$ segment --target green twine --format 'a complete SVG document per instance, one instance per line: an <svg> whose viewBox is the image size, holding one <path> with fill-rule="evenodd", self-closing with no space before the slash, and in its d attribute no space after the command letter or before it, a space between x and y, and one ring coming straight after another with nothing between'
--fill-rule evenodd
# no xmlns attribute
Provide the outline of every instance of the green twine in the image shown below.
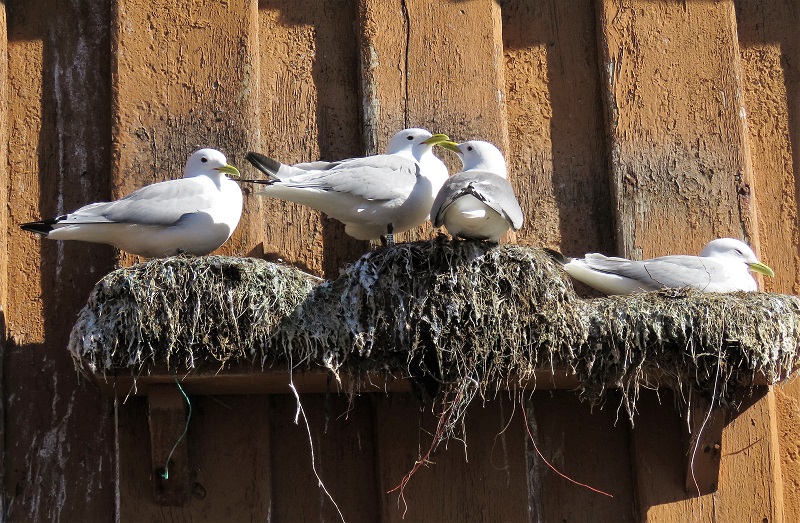
<svg viewBox="0 0 800 523"><path fill-rule="evenodd" d="M177 370L175 373L175 381L180 391L184 397L188 406L188 413L184 430L173 446L166 460L164 471L160 476L165 480L169 479L169 473L168 469L170 460L172 455L180 442L187 434L192 412L192 405L188 397L177 378Z"/></svg>

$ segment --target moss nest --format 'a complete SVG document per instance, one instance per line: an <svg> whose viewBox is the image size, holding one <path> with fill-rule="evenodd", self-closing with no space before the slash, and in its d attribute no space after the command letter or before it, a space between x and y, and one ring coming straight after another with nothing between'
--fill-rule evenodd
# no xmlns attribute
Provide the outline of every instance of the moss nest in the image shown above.
<svg viewBox="0 0 800 523"><path fill-rule="evenodd" d="M218 256L196 257L178 256L149 262L113 271L98 282L81 312L70 336L69 349L80 368L94 372L104 372L126 368L137 374L157 367L194 369L207 362L220 367L233 362L258 361L267 348L269 337L275 326L294 310L321 280L293 268L255 259Z"/></svg>
<svg viewBox="0 0 800 523"><path fill-rule="evenodd" d="M531 379L537 369L567 368L579 377L581 394L597 402L609 387L622 388L626 408L633 414L639 388L669 385L681 391L694 390L726 399L760 373L772 384L795 372L800 344L800 298L764 293L718 295L676 290L588 300L578 298L560 267L541 249L438 238L434 240L403 244L364 255L335 280L324 283L293 268L258 260L215 256L196 258L168 258L114 271L97 284L73 331L69 347L79 367L96 372L128 370L136 375L166 364L168 369L192 369L207 363L222 367L237 362L263 367L289 364L359 378L372 371L414 377L430 391L468 401L477 394L485 397L504 387Z"/></svg>

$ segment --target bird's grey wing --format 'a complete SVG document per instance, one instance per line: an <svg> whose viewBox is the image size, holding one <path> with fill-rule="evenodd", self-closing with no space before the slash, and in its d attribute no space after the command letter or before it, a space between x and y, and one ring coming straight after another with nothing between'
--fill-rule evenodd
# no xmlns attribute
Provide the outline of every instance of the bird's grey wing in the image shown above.
<svg viewBox="0 0 800 523"><path fill-rule="evenodd" d="M332 162L322 161L307 162L294 164L293 163L292 167L303 170L308 171L322 171L330 169L337 166L343 161L348 161L346 160Z"/></svg>
<svg viewBox="0 0 800 523"><path fill-rule="evenodd" d="M117 201L89 204L66 216L60 223L134 223L148 225L171 225L178 221L182 216L211 206L213 194L206 191L203 186L189 179L179 179L154 184L144 187Z"/></svg>
<svg viewBox="0 0 800 523"><path fill-rule="evenodd" d="M419 171L419 165L412 160L394 155L378 155L339 162L329 169L313 171L282 180L279 185L290 187L316 189L326 191L348 193L370 200L389 200L406 197L416 182Z"/></svg>
<svg viewBox="0 0 800 523"><path fill-rule="evenodd" d="M619 258L607 257L597 254L590 254L583 260L593 269L626 277L657 287L683 287L689 285L701 288L706 284L714 280L719 268L716 262L707 258L683 255L668 256L642 261L635 261Z"/></svg>
<svg viewBox="0 0 800 523"><path fill-rule="evenodd" d="M512 226L514 230L518 230L523 224L523 213L514 193L513 188L507 180L493 173L485 171L469 171L456 174L447 179L434 202L431 212L436 227L441 226L446 209L459 198L467 195L471 195L481 201L500 215Z"/></svg>

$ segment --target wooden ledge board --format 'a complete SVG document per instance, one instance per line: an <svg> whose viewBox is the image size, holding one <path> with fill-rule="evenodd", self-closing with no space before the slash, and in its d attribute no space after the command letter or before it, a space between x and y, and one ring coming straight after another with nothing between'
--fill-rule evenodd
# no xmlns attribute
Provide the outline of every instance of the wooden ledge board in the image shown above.
<svg viewBox="0 0 800 523"><path fill-rule="evenodd" d="M339 386L328 371L298 371L291 375L283 370L266 370L246 368L232 368L216 372L194 370L187 374L177 374L181 387L190 395L258 394L274 394L291 393L291 381L299 393L347 392L350 384L345 381ZM93 381L103 394L111 396L146 396L151 385L175 383L176 374L165 370L152 372L134 378L128 370L121 370L117 373L93 374ZM580 384L577 377L564 370L543 370L535 372L535 378L524 383L522 388L526 390L564 390L577 389ZM359 388L360 392L407 392L411 390L411 380L400 377L387 378L380 374L368 374ZM752 385L757 386L768 385L767 380L760 374ZM657 379L650 382L658 383Z"/></svg>

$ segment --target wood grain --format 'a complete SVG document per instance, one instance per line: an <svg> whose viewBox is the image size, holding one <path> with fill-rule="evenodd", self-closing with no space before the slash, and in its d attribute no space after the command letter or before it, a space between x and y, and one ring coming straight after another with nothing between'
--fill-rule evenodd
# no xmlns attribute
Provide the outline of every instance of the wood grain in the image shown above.
<svg viewBox="0 0 800 523"><path fill-rule="evenodd" d="M478 399L469 407L465 420L465 444L455 439L439 446L428 458L429 463L418 470L408 483L404 491L405 504L399 495L399 491L389 492L397 486L418 460L426 454L431 444L431 433L436 430L437 421L426 407L410 394L396 394L389 396L375 396L376 421L375 431L380 493L382 497L381 522L418 521L456 522L463 521L525 521L529 516L527 476L523 457L525 452L524 427L521 414L514 411L514 405L506 397L483 404Z"/></svg>
<svg viewBox="0 0 800 523"><path fill-rule="evenodd" d="M765 289L775 292L800 293L800 232L797 207L800 200L800 180L797 175L800 165L800 89L800 70L796 65L800 60L800 34L796 29L800 20L800 14L794 1L775 1L768 5L757 1L746 0L735 2L742 59L744 94L747 110L749 136L759 202L758 225L760 232L760 256L776 272L775 278L763 280ZM800 383L796 381L775 389L776 418L783 482L784 517L786 521L800 521L800 402Z"/></svg>
<svg viewBox="0 0 800 523"><path fill-rule="evenodd" d="M8 158L8 100L7 83L8 75L7 20L5 3L0 6L0 158ZM7 305L8 259L8 250L4 248L0 250L0 355L6 355L6 329L5 312ZM8 246L8 211L9 205L8 192L9 180L7 162L0 162L0 210L0 245ZM5 358L0 356L0 441L6 442L5 391L5 380L4 376ZM5 481L0 477L0 514L5 513L5 500L9 498L5 488ZM0 454L0 471L6 471L5 458L5 448Z"/></svg>
<svg viewBox="0 0 800 523"><path fill-rule="evenodd" d="M359 43L364 140L368 153L382 152L391 136L405 127L422 127L436 133L445 133L457 141L480 139L492 142L507 154L509 150L505 108L502 94L504 87L502 59L502 24L499 6L492 0L484 0L456 3L445 0L359 0ZM433 233L432 226L428 223L399 236L403 242L430 237ZM434 153L441 157L453 173L461 170L461 163L453 154Z"/></svg>
<svg viewBox="0 0 800 523"><path fill-rule="evenodd" d="M153 478L150 463L150 441L147 418L147 402L146 398L132 397L119 404L119 455L125 458L120 462L119 481L120 503L118 515L120 523L146 521L228 521L248 517L255 521L262 521L268 518L271 503L268 398L264 396L227 396L223 399L189 396L192 403L192 416L186 440L190 466L190 480L189 503L184 507L164 507L154 502L152 494Z"/></svg>
<svg viewBox="0 0 800 523"><path fill-rule="evenodd" d="M526 452L531 482L533 521L601 521L632 522L637 520L630 456L630 444L628 422L623 418L619 419L614 400L610 400L601 410L582 403L572 391L535 392L525 403L530 433L526 442ZM544 463L534 448L534 444L549 462L561 473L592 488L604 491L614 497L605 496L586 487L577 485L560 476Z"/></svg>
<svg viewBox="0 0 800 523"><path fill-rule="evenodd" d="M734 8L731 1L711 3L623 2L611 0L598 3L604 99L611 155L612 185L615 196L618 249L625 257L644 258L671 253L697 253L708 240L721 236L744 237L758 249L757 215L743 94L742 74ZM768 450L764 450L758 460L764 476L743 474L734 481L726 472L733 463L722 458L719 491L711 502L706 497L687 499L681 490L649 486L639 489L639 512L646 521L676 521L690 513L707 513L711 521L725 521L734 518L773 520L780 512L770 508L782 503L782 485L765 486L762 477L774 478L779 463ZM773 416L766 401L760 401L756 409L763 417L748 430L732 423L723 432L723 448L745 448L757 437L763 439L763 450L776 446L778 437L763 425ZM648 481L641 468L658 459L656 448L637 440L634 450L639 482ZM665 504L653 496L665 496Z"/></svg>
<svg viewBox="0 0 800 523"><path fill-rule="evenodd" d="M525 214L526 224L516 236L521 243L557 248L572 257L588 252L613 252L615 244L610 183L606 166L603 111L600 90L596 28L592 2L587 0L564 2L529 2L522 0L505 0L500 3L502 10L504 54L505 102L508 113L509 144L508 159L512 182Z"/></svg>
<svg viewBox="0 0 800 523"><path fill-rule="evenodd" d="M256 0L233 0L229 2L182 0L172 0L154 5L144 0L114 0L112 7L112 49L113 165L112 192L114 197L121 197L144 185L182 177L185 163L190 154L199 148L212 147L225 153L229 162L241 167L245 152L257 143L259 122L258 89L258 14ZM246 193L242 218L233 236L218 252L227 254L245 255L262 242L260 200ZM123 259L128 263L136 258L127 254Z"/></svg>
<svg viewBox="0 0 800 523"><path fill-rule="evenodd" d="M320 159L335 160L364 155L361 145L356 64L355 10L352 2L315 0L261 0L259 15L260 53L259 80L261 137L257 145L260 151L285 163L295 163ZM342 224L306 207L272 198L263 198L264 214L263 221L265 248L272 258L278 258L316 274L335 277L346 263L353 261L369 249L369 243L355 240L346 235Z"/></svg>
<svg viewBox="0 0 800 523"><path fill-rule="evenodd" d="M755 225L752 221L754 201L750 190L752 173L747 150L739 54L732 1L679 3L667 1L629 1L607 0L598 3L603 98L610 142L612 187L615 200L618 250L621 255L640 259L671 253L697 253L709 240L722 236L744 237L757 246Z"/></svg>
<svg viewBox="0 0 800 523"><path fill-rule="evenodd" d="M108 1L33 1L4 3L7 14L8 106L8 153L3 162L8 165L8 195L6 244L8 295L4 310L6 325L4 384L5 419L13 422L6 424L4 481L6 497L4 518L9 521L105 521L114 511L113 464L113 430L110 401L81 386L65 347L76 312L81 308L98 277L112 268L111 248L41 241L18 228L19 223L43 217L47 218L108 196L110 128Z"/></svg>
<svg viewBox="0 0 800 523"><path fill-rule="evenodd" d="M375 456L372 407L369 396L354 397L351 403L345 395L303 394L300 401L308 419L311 435L309 436L302 415L296 424L297 402L293 395L277 395L270 398L271 411L270 415L273 499L272 520L278 522L311 521L341 521L335 506L320 486L311 463L311 443L313 447L316 472L347 522L379 522L378 508L381 495L378 484L375 480Z"/></svg>

